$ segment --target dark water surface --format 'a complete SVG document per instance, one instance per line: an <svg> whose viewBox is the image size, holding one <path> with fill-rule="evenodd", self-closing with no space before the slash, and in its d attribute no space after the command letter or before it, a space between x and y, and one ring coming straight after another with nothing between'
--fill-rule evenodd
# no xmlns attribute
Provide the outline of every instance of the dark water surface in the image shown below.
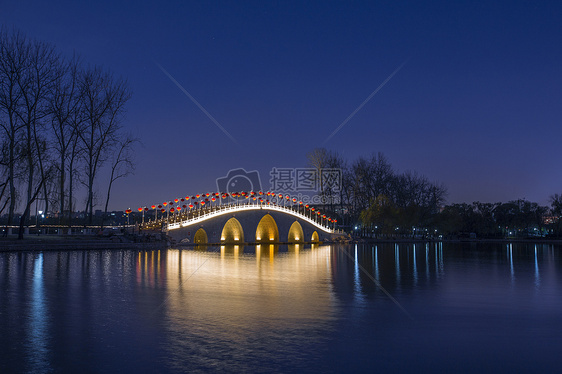
<svg viewBox="0 0 562 374"><path fill-rule="evenodd" d="M80 251L0 253L0 373L167 372L475 372L559 372L562 368L562 246L541 244L431 244L343 246L254 246L151 251Z"/></svg>

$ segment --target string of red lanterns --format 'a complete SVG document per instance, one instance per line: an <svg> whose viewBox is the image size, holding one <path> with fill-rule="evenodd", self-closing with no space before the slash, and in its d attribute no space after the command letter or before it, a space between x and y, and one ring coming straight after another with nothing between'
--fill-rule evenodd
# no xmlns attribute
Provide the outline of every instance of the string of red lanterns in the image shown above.
<svg viewBox="0 0 562 374"><path fill-rule="evenodd" d="M285 200L292 203L298 207L303 206L303 214L307 209L311 212L310 219L315 211L317 218L336 224L338 220L328 217L315 208L303 203L303 201L298 201L297 198L293 198L289 195L277 194L270 191L252 191L248 192L244 191L239 192L225 193L218 192L197 194L194 196L185 196L185 198L176 198L171 201L166 201L158 205L151 205L150 208L155 211L155 220L158 220L158 209L162 214L162 220L164 212L181 214L181 210L189 208L190 210L199 206L203 209L206 204L212 208L213 202L230 197L237 199L242 198L268 205L276 205L282 201L285 207ZM144 212L149 211L148 207L139 207L138 212L143 214L143 224L144 222ZM276 197L276 202L261 198L263 195L270 197ZM124 211L129 216L133 212L130 208ZM201 198L204 198L200 201L194 201ZM190 199L191 203L187 204ZM165 208L169 206L169 209ZM181 203L186 202L186 204Z"/></svg>

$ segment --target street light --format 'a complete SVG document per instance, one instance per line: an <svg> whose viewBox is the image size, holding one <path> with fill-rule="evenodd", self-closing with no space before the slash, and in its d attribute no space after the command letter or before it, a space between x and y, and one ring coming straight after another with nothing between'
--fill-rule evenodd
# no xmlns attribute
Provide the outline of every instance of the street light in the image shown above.
<svg viewBox="0 0 562 374"><path fill-rule="evenodd" d="M38 223L38 217L40 214L43 218L44 217L43 215L43 211L38 211L36 214L36 225L37 233L39 236Z"/></svg>
<svg viewBox="0 0 562 374"><path fill-rule="evenodd" d="M129 216L132 211L129 207L125 212L127 215L127 226L129 226Z"/></svg>

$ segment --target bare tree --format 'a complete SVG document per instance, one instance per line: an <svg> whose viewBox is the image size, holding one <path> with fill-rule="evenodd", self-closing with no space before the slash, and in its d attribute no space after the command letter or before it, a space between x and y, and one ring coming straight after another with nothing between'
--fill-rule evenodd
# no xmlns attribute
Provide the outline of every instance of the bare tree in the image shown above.
<svg viewBox="0 0 562 374"><path fill-rule="evenodd" d="M32 194L30 198L26 202L24 207L24 211L20 219L19 226L18 239L21 240L24 238L24 228L26 221L26 217L28 217L30 213L31 206L41 191L45 183L54 176L54 167L52 164L45 172L41 174L39 180L37 184L32 186Z"/></svg>
<svg viewBox="0 0 562 374"><path fill-rule="evenodd" d="M10 33L3 29L0 32L0 125L3 131L4 139L3 138L4 146L3 147L6 152L4 164L8 170L9 196L10 201L7 224L11 225L13 221L18 191L16 189L16 164L19 160L20 154L16 151L19 145L20 133L24 125L17 114L21 105L22 95L18 85L19 76L21 76L25 67L24 51L26 42L26 38L20 33L15 31Z"/></svg>
<svg viewBox="0 0 562 374"><path fill-rule="evenodd" d="M560 230L562 218L562 194L552 194L549 199L551 206L551 213L554 217L555 215L556 229L556 234L560 236Z"/></svg>
<svg viewBox="0 0 562 374"><path fill-rule="evenodd" d="M74 192L77 179L81 178L87 190L86 209L91 224L92 220L95 195L94 186L100 169L116 148L122 147L113 166L111 182L108 191L109 198L112 184L119 178L124 176L123 164L131 170L130 146L136 140L129 138L120 143L119 137L125 105L131 95L125 82L121 79L116 79L109 73L97 67L83 69L78 57L65 62L52 45L27 38L18 31L9 32L0 28L0 213L9 205L8 224L12 225L19 199L24 212L19 227L29 220L31 204L40 198L44 200L46 212L50 206L56 205L62 215L68 210L68 222L70 226L74 207Z"/></svg>
<svg viewBox="0 0 562 374"><path fill-rule="evenodd" d="M323 168L327 167L328 158L330 153L324 148L316 148L306 155L310 166L316 169L317 186L319 184L321 194L322 202L323 204L325 198L323 194L324 189L323 188L323 182L321 177L321 173Z"/></svg>
<svg viewBox="0 0 562 374"><path fill-rule="evenodd" d="M79 171L77 165L80 157L83 152L83 148L80 147L82 143L80 138L78 134L80 123L80 118L76 118L72 121L75 133L70 144L69 152L68 169L68 181L69 179L68 188L68 227L70 228L72 224L72 215L74 208L74 199L73 195L74 189L74 182L76 177L79 176Z"/></svg>
<svg viewBox="0 0 562 374"><path fill-rule="evenodd" d="M49 109L51 117L51 129L54 136L54 150L56 154L57 163L58 179L57 187L58 191L58 205L60 213L61 221L65 210L67 175L68 162L72 163L73 159L69 160L74 154L73 150L76 150L78 134L82 120L81 116L79 80L80 69L79 64L79 59L74 57L71 61L61 67L62 73L57 78L53 86ZM69 194L71 194L72 180L69 180ZM70 170L68 174L73 174Z"/></svg>
<svg viewBox="0 0 562 374"><path fill-rule="evenodd" d="M131 95L128 89L126 82L120 79L115 79L108 73L103 71L99 68L90 68L84 72L81 84L84 115L84 124L78 134L81 140L84 151L83 156L87 191L86 208L89 223L92 224L94 200L94 184L98 172L117 143L117 135L121 127L121 122L125 105Z"/></svg>
<svg viewBox="0 0 562 374"><path fill-rule="evenodd" d="M317 184L319 187L321 199L323 204L330 203L331 210L333 211L333 206L334 198L341 192L336 189L341 186L341 183L334 183L333 178L337 177L341 178L345 162L335 151L329 151L324 148L316 148L306 155L310 166L316 169ZM333 180L327 180L327 178L331 178ZM341 182L340 180L336 182Z"/></svg>
<svg viewBox="0 0 562 374"><path fill-rule="evenodd" d="M133 146L140 141L128 134L123 140L120 140L113 157L110 178L108 185L107 193L104 212L104 217L107 217L108 207L112 186L115 181L121 178L123 178L133 173L135 168L134 159Z"/></svg>
<svg viewBox="0 0 562 374"><path fill-rule="evenodd" d="M361 157L354 162L351 167L352 180L350 186L352 191L354 211L358 212L368 207L373 199L377 198L379 195L392 196L392 184L394 177L394 172L390 164L382 153L372 155L370 159Z"/></svg>
<svg viewBox="0 0 562 374"><path fill-rule="evenodd" d="M59 74L60 58L53 45L33 40L29 40L23 43L23 48L18 52L22 54L22 62L24 67L17 78L17 84L21 94L21 104L16 114L23 125L24 130L21 134L24 155L27 172L27 197L26 202L32 201L35 173L39 172L39 179L45 182L49 155L47 143L47 137L43 120L48 114L49 93L54 82ZM45 183L41 183L47 211L47 191ZM29 211L24 215L29 219Z"/></svg>
<svg viewBox="0 0 562 374"><path fill-rule="evenodd" d="M10 201L9 196L5 196L6 190L9 184L9 180L6 180L6 181L0 184L0 189L1 187L0 194L0 213L1 215L4 211L9 201Z"/></svg>

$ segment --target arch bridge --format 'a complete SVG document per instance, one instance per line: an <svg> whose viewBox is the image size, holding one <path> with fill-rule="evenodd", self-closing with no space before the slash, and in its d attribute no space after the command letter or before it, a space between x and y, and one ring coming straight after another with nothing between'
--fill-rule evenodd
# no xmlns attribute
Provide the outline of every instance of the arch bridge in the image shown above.
<svg viewBox="0 0 562 374"><path fill-rule="evenodd" d="M138 208L143 214L143 222L140 226L141 230L163 230L178 243L201 244L281 243L315 243L334 239L345 234L336 228L337 220L331 218L314 208L286 195L269 192L241 192L232 194L222 193L211 193L178 199L155 206ZM152 218L145 221L145 214L154 213Z"/></svg>

